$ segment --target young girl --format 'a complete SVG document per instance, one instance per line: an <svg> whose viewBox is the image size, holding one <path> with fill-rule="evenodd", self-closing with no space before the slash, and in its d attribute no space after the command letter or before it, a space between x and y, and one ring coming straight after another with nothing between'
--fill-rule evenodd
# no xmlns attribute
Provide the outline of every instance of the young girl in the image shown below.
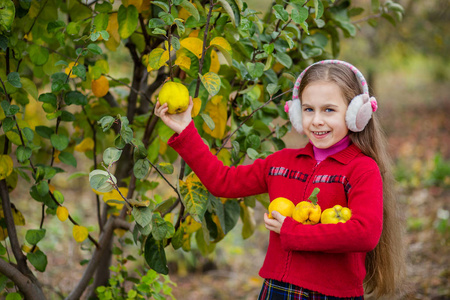
<svg viewBox="0 0 450 300"><path fill-rule="evenodd" d="M343 61L327 60L310 65L299 77L294 87L293 100L286 105L293 128L309 137L309 143L302 149L283 149L263 159L257 159L250 165L231 168L223 165L210 151L199 135L191 118L192 101L188 110L182 114L172 115L167 114L167 103L162 106L157 103L155 112L175 133L168 142L175 149L192 169L211 193L219 197L235 198L264 193L268 193L271 200L280 197L288 198L295 204L307 199L315 187L320 188L319 203L323 211L338 204L352 209L352 217L347 223L304 225L273 211L273 220L264 215L265 225L270 232L270 239L265 261L259 273L265 280L258 299L364 299L364 290L382 295L394 292L401 265L401 244L399 219L397 213L388 158L376 116L377 103L374 97L370 98L366 81L361 73L353 66Z"/></svg>

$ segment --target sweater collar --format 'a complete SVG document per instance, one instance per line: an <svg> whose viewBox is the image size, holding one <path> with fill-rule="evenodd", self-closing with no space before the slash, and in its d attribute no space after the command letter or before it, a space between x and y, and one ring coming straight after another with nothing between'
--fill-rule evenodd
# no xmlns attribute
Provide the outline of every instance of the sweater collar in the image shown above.
<svg viewBox="0 0 450 300"><path fill-rule="evenodd" d="M347 164L351 162L361 151L356 145L352 144L351 143L348 147L341 151L330 156L329 157L343 164ZM314 159L314 154L313 145L309 142L305 147L298 150L297 158L299 156L309 156Z"/></svg>

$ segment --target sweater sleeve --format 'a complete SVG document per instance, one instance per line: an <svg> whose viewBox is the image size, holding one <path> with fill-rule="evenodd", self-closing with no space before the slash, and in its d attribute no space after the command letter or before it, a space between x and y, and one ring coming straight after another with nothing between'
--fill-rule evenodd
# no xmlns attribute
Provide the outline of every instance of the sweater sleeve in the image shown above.
<svg viewBox="0 0 450 300"><path fill-rule="evenodd" d="M205 186L214 196L232 198L242 197L259 194L267 192L267 186L265 178L265 169L266 161L262 159L255 160L253 164L249 165L234 167L225 166L216 156L211 153L209 147L204 143L192 121L179 135L175 134L169 139L168 143L187 163Z"/></svg>
<svg viewBox="0 0 450 300"><path fill-rule="evenodd" d="M366 172L355 182L350 191L348 197L348 205L352 212L352 218L345 223L329 224L304 225L290 218L286 218L281 229L280 235L282 246L285 250L302 251L316 251L336 253L351 252L367 252L373 250L377 244L381 235L383 223L383 196L382 179L378 168Z"/></svg>

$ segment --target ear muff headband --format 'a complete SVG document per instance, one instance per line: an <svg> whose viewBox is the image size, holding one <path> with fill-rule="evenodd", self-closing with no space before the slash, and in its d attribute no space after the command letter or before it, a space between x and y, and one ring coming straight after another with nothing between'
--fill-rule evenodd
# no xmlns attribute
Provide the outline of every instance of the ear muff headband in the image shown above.
<svg viewBox="0 0 450 300"><path fill-rule="evenodd" d="M363 94L358 95L351 100L347 109L346 116L346 122L348 129L354 132L359 132L363 130L372 117L372 113L376 111L377 107L377 103L375 97L370 97L367 82L362 73L355 67L348 62L337 60L323 60L310 65L301 73L294 84L292 102L286 107L288 110L290 119L293 126L299 133L303 133L301 110L301 103L298 94L301 81L306 72L313 66L319 64L341 64L347 66L356 75L357 79L363 90Z"/></svg>

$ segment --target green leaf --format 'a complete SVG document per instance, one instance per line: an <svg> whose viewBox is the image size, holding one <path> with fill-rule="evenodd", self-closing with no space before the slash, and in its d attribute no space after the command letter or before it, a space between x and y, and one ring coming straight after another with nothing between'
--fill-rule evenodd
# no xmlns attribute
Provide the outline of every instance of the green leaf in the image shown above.
<svg viewBox="0 0 450 300"><path fill-rule="evenodd" d="M83 64L79 64L75 66L72 69L73 74L78 76L79 77L83 80L86 80L86 68Z"/></svg>
<svg viewBox="0 0 450 300"><path fill-rule="evenodd" d="M241 202L240 209L241 207L240 215L243 223L242 234L243 239L246 239L250 237L254 233L256 226L256 222L254 218L254 216L253 209L249 207L242 203Z"/></svg>
<svg viewBox="0 0 450 300"><path fill-rule="evenodd" d="M180 5L184 8L198 21L200 20L200 16L198 11L196 7L189 1L183 1Z"/></svg>
<svg viewBox="0 0 450 300"><path fill-rule="evenodd" d="M259 157L259 153L254 149L250 148L247 149L247 154L249 157L249 158L253 159L257 159Z"/></svg>
<svg viewBox="0 0 450 300"><path fill-rule="evenodd" d="M114 124L115 120L115 118L111 116L105 116L99 120L98 123L102 127L103 131L104 132L108 130Z"/></svg>
<svg viewBox="0 0 450 300"><path fill-rule="evenodd" d="M111 3L107 1L104 1L100 3L98 1L95 5L95 11L102 13L107 13L113 10L113 7Z"/></svg>
<svg viewBox="0 0 450 300"><path fill-rule="evenodd" d="M270 96L273 96L281 87L280 85L273 83L269 83L266 88L266 89Z"/></svg>
<svg viewBox="0 0 450 300"><path fill-rule="evenodd" d="M102 50L97 44L92 43L87 46L87 49L94 54L102 55L101 54L103 53Z"/></svg>
<svg viewBox="0 0 450 300"><path fill-rule="evenodd" d="M215 129L215 125L214 121L208 114L202 113L200 114L202 118L206 124L211 130L212 132Z"/></svg>
<svg viewBox="0 0 450 300"><path fill-rule="evenodd" d="M20 81L20 76L18 72L12 72L8 74L7 78L7 82L8 82L13 86L17 88L21 88L22 86L21 79Z"/></svg>
<svg viewBox="0 0 450 300"><path fill-rule="evenodd" d="M44 196L48 194L49 190L48 182L43 180L44 181L40 181L37 185L36 183L36 189L39 195L43 197Z"/></svg>
<svg viewBox="0 0 450 300"><path fill-rule="evenodd" d="M35 130L37 134L44 138L50 139L52 134L54 134L54 130L53 129L46 126L37 126L36 125Z"/></svg>
<svg viewBox="0 0 450 300"><path fill-rule="evenodd" d="M8 293L5 299L6 300L22 300L22 297L20 293L16 292L11 292L13 293Z"/></svg>
<svg viewBox="0 0 450 300"><path fill-rule="evenodd" d="M175 232L173 225L169 222L167 222L163 219L159 213L154 213L152 219L152 234L155 240L163 240L163 239L172 237Z"/></svg>
<svg viewBox="0 0 450 300"><path fill-rule="evenodd" d="M378 12L380 8L380 1L378 0L371 0L371 6L372 12Z"/></svg>
<svg viewBox="0 0 450 300"><path fill-rule="evenodd" d="M27 253L27 258L30 262L38 271L43 272L45 271L48 261L47 260L47 256L40 250L35 251L37 252L31 253Z"/></svg>
<svg viewBox="0 0 450 300"><path fill-rule="evenodd" d="M16 153L17 159L19 162L23 162L27 160L31 157L32 153L32 150L28 147L26 147L22 145L21 145L17 147Z"/></svg>
<svg viewBox="0 0 450 300"><path fill-rule="evenodd" d="M321 0L314 0L315 15L315 19L320 19L323 14L324 10L323 4Z"/></svg>
<svg viewBox="0 0 450 300"><path fill-rule="evenodd" d="M289 54L284 53L280 51L276 51L278 52L273 54L277 61L287 68L290 68L292 65L292 59Z"/></svg>
<svg viewBox="0 0 450 300"><path fill-rule="evenodd" d="M130 5L126 7L122 5L119 8L118 12L119 34L122 39L125 39L131 36L135 30L138 24L139 19L138 21L139 14L135 6L134 5Z"/></svg>
<svg viewBox="0 0 450 300"><path fill-rule="evenodd" d="M298 24L301 24L307 20L309 13L308 15L308 10L306 7L300 6L295 6L297 7L293 9L291 13L291 17L294 22Z"/></svg>
<svg viewBox="0 0 450 300"><path fill-rule="evenodd" d="M145 243L144 256L146 261L150 267L155 271L161 274L167 275L169 271L167 264L167 261L164 249L164 242L155 240L153 236L148 236Z"/></svg>
<svg viewBox="0 0 450 300"><path fill-rule="evenodd" d="M75 167L77 167L77 161L75 157L74 157L72 153L66 152L60 152L58 156L58 157L62 163Z"/></svg>
<svg viewBox="0 0 450 300"><path fill-rule="evenodd" d="M110 147L106 149L105 150L103 153L103 160L107 166L108 166L117 161L118 161L121 155L123 150L120 150L114 147Z"/></svg>
<svg viewBox="0 0 450 300"><path fill-rule="evenodd" d="M56 107L57 103L57 98L55 94L51 93L44 93L46 94L41 94L38 99L38 101L45 103L49 103L53 106Z"/></svg>
<svg viewBox="0 0 450 300"><path fill-rule="evenodd" d="M145 227L151 223L153 214L150 208L146 207L138 207L134 206L131 213L135 220L141 227Z"/></svg>
<svg viewBox="0 0 450 300"><path fill-rule="evenodd" d="M221 82L220 78L218 74L211 72L209 72L204 75L199 74L201 81L203 85L211 96L212 96L216 95L219 91L221 86Z"/></svg>
<svg viewBox="0 0 450 300"><path fill-rule="evenodd" d="M50 138L52 146L56 148L57 150L62 151L69 145L69 138L64 134L52 134Z"/></svg>
<svg viewBox="0 0 450 300"><path fill-rule="evenodd" d="M11 117L6 117L2 122L2 127L4 132L7 132L13 129L16 124L15 120Z"/></svg>
<svg viewBox="0 0 450 300"><path fill-rule="evenodd" d="M168 4L160 1L152 1L151 4L155 5L161 8L164 12L168 12L169 11L169 7Z"/></svg>
<svg viewBox="0 0 450 300"><path fill-rule="evenodd" d="M14 20L15 14L15 6L13 1L9 0L0 0L0 30L3 31L2 28L3 27L7 30L9 31L12 24Z"/></svg>
<svg viewBox="0 0 450 300"><path fill-rule="evenodd" d="M308 198L314 205L316 205L318 201L318 197L317 196L320 191L320 189L316 187L316 189L315 187L311 194Z"/></svg>
<svg viewBox="0 0 450 300"><path fill-rule="evenodd" d="M38 100L38 91L35 83L31 80L25 77L21 77L20 79L23 89L36 100Z"/></svg>
<svg viewBox="0 0 450 300"><path fill-rule="evenodd" d="M35 245L44 238L46 233L46 229L31 229L26 232L26 236L25 237L27 242L32 245Z"/></svg>
<svg viewBox="0 0 450 300"><path fill-rule="evenodd" d="M71 35L75 35L79 34L79 32L81 28L80 24L77 22L69 22L69 23L66 28L66 30L67 34Z"/></svg>
<svg viewBox="0 0 450 300"><path fill-rule="evenodd" d="M236 20L236 15L231 5L225 0L219 0L220 5L221 5L229 16L234 27L238 27L240 23L240 16L238 13L237 17L238 17Z"/></svg>
<svg viewBox="0 0 450 300"><path fill-rule="evenodd" d="M275 14L276 18L281 20L285 22L287 22L289 19L289 14L284 8L282 5L276 4L278 5L274 5L273 8L275 10Z"/></svg>
<svg viewBox="0 0 450 300"><path fill-rule="evenodd" d="M142 179L146 177L149 171L150 167L150 162L146 159L140 159L138 160L137 160L133 167L133 172L137 179Z"/></svg>
<svg viewBox="0 0 450 300"><path fill-rule="evenodd" d="M227 200L224 204L224 213L225 225L224 232L225 234L231 231L237 223L239 219L240 213L240 206L238 202L236 200L230 199L231 200Z"/></svg>
<svg viewBox="0 0 450 300"><path fill-rule="evenodd" d="M158 168L163 174L173 174L174 168L172 164L171 163L163 162L164 163L159 163Z"/></svg>
<svg viewBox="0 0 450 300"><path fill-rule="evenodd" d="M49 57L49 53L47 49L35 44L32 44L28 49L29 55L31 62L37 66L41 66L45 64L48 61Z"/></svg>
<svg viewBox="0 0 450 300"><path fill-rule="evenodd" d="M180 190L186 210L197 222L201 223L208 204L208 197L209 193L207 190L194 173L187 176L185 181L180 181Z"/></svg>
<svg viewBox="0 0 450 300"><path fill-rule="evenodd" d="M85 95L78 91L69 91L65 96L65 103L68 105L73 105L71 104L80 105L85 105L88 103L87 98Z"/></svg>
<svg viewBox="0 0 450 300"><path fill-rule="evenodd" d="M264 72L264 64L263 64L259 62L254 63L248 62L247 64L247 68L250 75L254 79L256 79L262 76Z"/></svg>

